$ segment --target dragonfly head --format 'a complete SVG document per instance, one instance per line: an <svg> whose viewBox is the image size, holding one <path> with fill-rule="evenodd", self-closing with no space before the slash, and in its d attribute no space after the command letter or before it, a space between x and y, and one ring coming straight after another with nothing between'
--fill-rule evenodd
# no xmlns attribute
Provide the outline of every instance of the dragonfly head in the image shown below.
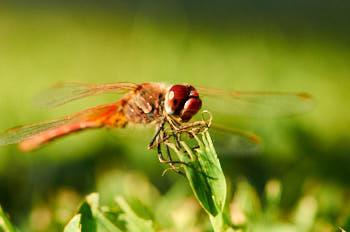
<svg viewBox="0 0 350 232"><path fill-rule="evenodd" d="M200 98L198 93L194 87L190 85L172 85L168 90L165 97L165 109L167 114L176 116L180 117L182 121L186 122L190 120L200 109L202 105L202 102Z"/></svg>

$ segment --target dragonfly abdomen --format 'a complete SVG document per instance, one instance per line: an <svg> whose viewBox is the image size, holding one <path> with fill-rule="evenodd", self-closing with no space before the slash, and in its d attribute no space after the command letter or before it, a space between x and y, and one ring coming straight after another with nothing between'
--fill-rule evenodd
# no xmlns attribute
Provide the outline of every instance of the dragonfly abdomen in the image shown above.
<svg viewBox="0 0 350 232"><path fill-rule="evenodd" d="M125 120L124 112L120 110L120 106L121 102L114 103L100 106L90 109L83 111L73 115L67 116L62 120L63 123L55 125L51 127L43 123L34 124L32 127L36 127L40 129L40 125L43 125L44 129L38 133L34 133L29 136L25 136L24 139L20 139L19 148L24 151L31 151L38 148L43 145L57 138L79 131L86 129L92 128L107 127L118 127L120 128L125 126L127 122ZM31 125L13 131L13 133L24 131L29 128L30 131Z"/></svg>
<svg viewBox="0 0 350 232"><path fill-rule="evenodd" d="M75 132L88 128L94 128L102 126L97 122L95 121L82 121L80 122L76 122L72 124L67 125L63 125L59 127L48 130L27 139L19 143L19 148L23 151L31 151L38 148L42 145L52 140L73 132Z"/></svg>

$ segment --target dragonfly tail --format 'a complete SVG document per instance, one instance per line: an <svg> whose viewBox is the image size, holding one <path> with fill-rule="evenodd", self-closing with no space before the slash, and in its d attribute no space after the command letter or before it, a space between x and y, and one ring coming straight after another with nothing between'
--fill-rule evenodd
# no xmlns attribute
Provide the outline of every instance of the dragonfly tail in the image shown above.
<svg viewBox="0 0 350 232"><path fill-rule="evenodd" d="M56 128L50 129L39 134L22 141L18 145L19 149L26 152L34 150L47 143L55 139L71 133L74 132L89 128L96 128L102 126L97 123L92 121L91 122L85 121L80 121L82 122L78 122L68 125L63 125Z"/></svg>
<svg viewBox="0 0 350 232"><path fill-rule="evenodd" d="M19 141L19 149L26 152L34 150L51 141L57 138L59 138L72 133L87 129L105 127L124 127L126 124L122 111L118 111L119 104L113 105L106 105L87 110L80 113L76 115L70 116L76 118L80 117L81 113L84 117L82 119L70 121L54 127L46 129L23 140ZM95 111L101 112L96 116ZM66 118L71 118L69 116Z"/></svg>

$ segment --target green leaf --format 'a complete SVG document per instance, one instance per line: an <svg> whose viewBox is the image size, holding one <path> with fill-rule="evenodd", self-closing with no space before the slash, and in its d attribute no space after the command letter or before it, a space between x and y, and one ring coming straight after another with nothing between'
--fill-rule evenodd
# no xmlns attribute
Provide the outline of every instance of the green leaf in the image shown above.
<svg viewBox="0 0 350 232"><path fill-rule="evenodd" d="M75 215L66 226L64 229L64 232L81 232L81 223L80 225L81 218L81 214L77 214L79 215Z"/></svg>
<svg viewBox="0 0 350 232"><path fill-rule="evenodd" d="M180 158L180 160L187 163L184 167L187 178L194 193L202 207L206 210L206 212L215 217L223 212L226 196L226 183L224 175L214 147L212 141L208 132L202 133L204 134L194 136L200 148L193 150L183 141L182 145L185 149L187 153L177 150L173 145L169 144L173 150L177 153Z"/></svg>
<svg viewBox="0 0 350 232"><path fill-rule="evenodd" d="M66 227L65 231L71 231L92 232L102 231L115 232L121 232L121 230L112 223L104 214L100 209L99 202L99 195L96 193L92 193L86 197L86 201L83 202L78 211L79 214L73 217L73 218L70 222ZM77 219L80 214L80 220ZM77 225L77 221L80 223Z"/></svg>
<svg viewBox="0 0 350 232"><path fill-rule="evenodd" d="M10 221L9 221L1 207L0 205L0 231L9 232L15 232L17 231L15 227L13 226L12 225Z"/></svg>
<svg viewBox="0 0 350 232"><path fill-rule="evenodd" d="M93 232L97 231L97 222L95 217L93 217L91 206L87 203L89 202L84 201L80 207L78 212L81 214L81 222L80 220L81 227L81 231L84 232Z"/></svg>
<svg viewBox="0 0 350 232"><path fill-rule="evenodd" d="M152 221L148 220L146 220L138 216L128 204L123 197L119 197L114 198L123 211L125 213L124 218L127 223L127 227L128 231L132 232L136 232L140 231L145 232L151 232L155 231L152 225Z"/></svg>

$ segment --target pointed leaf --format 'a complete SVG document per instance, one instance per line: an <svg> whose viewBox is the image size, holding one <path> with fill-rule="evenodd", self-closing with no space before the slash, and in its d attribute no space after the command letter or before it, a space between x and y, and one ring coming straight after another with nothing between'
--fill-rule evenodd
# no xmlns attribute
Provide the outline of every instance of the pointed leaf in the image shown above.
<svg viewBox="0 0 350 232"><path fill-rule="evenodd" d="M99 232L103 231L114 232L121 232L121 230L116 227L103 213L100 209L99 206L99 197L98 193L92 193L86 197L86 201L82 204L78 212L82 214L81 220L82 232L95 232L99 231Z"/></svg>
<svg viewBox="0 0 350 232"><path fill-rule="evenodd" d="M66 226L64 229L64 232L81 232L81 226L80 222L81 218L81 214L77 214L79 215L75 215Z"/></svg>
<svg viewBox="0 0 350 232"><path fill-rule="evenodd" d="M184 167L187 178L194 193L202 207L211 215L214 217L222 212L224 207L226 196L226 183L224 175L214 147L208 131L202 134L194 137L199 145L199 149L192 150L184 141L182 145L185 149L187 153L179 151L171 144L168 145L179 155L180 160L187 163Z"/></svg>
<svg viewBox="0 0 350 232"><path fill-rule="evenodd" d="M127 224L128 231L133 232L143 231L144 232L151 232L155 231L152 225L152 221L148 220L146 220L138 216L128 204L123 197L116 197L115 199L118 204L124 212L125 213L124 218L126 220Z"/></svg>

